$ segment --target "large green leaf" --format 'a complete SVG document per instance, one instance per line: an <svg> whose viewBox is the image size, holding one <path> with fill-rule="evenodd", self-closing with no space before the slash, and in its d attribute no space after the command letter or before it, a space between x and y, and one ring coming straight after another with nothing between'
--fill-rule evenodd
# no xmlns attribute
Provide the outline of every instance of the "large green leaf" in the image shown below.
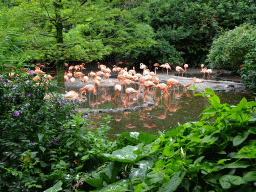
<svg viewBox="0 0 256 192"><path fill-rule="evenodd" d="M250 133L247 131L243 132L241 135L237 135L233 140L233 145L236 146L240 144L247 139L247 138Z"/></svg>
<svg viewBox="0 0 256 192"><path fill-rule="evenodd" d="M87 183L95 187L100 188L98 187L103 187L103 182L110 183L116 181L116 177L122 164L119 162L110 162L105 168L100 171L93 174L92 173L92 178L88 178L84 180Z"/></svg>
<svg viewBox="0 0 256 192"><path fill-rule="evenodd" d="M247 172L243 177L243 180L246 182L256 181L256 171L249 171L251 172Z"/></svg>
<svg viewBox="0 0 256 192"><path fill-rule="evenodd" d="M239 102L239 103L236 108L238 111L241 111L242 109L247 107L247 101L245 97Z"/></svg>
<svg viewBox="0 0 256 192"><path fill-rule="evenodd" d="M211 96L215 95L215 93L212 89L208 88L207 89L206 87L204 92L207 94L211 95Z"/></svg>
<svg viewBox="0 0 256 192"><path fill-rule="evenodd" d="M63 183L60 181L58 181L54 186L44 191L45 192L57 192L62 190L62 187L61 187Z"/></svg>
<svg viewBox="0 0 256 192"><path fill-rule="evenodd" d="M214 137L210 135L206 137L205 136L202 140L201 138L201 143L212 143L218 140L218 137Z"/></svg>
<svg viewBox="0 0 256 192"><path fill-rule="evenodd" d="M247 161L239 161L237 162L231 163L226 165L225 167L228 168L233 168L231 169L236 168L246 168L252 165L251 164L251 163Z"/></svg>
<svg viewBox="0 0 256 192"><path fill-rule="evenodd" d="M142 145L144 144L139 144L135 146L131 146L129 145L121 149L115 151L111 154L103 154L103 156L104 156L110 160L121 162L130 163L134 163L143 158L143 157L150 156L156 152L152 150L153 143L150 144L145 146Z"/></svg>
<svg viewBox="0 0 256 192"><path fill-rule="evenodd" d="M153 135L146 132L123 132L118 138L119 143L121 144L132 145L136 145L140 143L143 143L148 144L152 142L158 138L158 136L157 135Z"/></svg>
<svg viewBox="0 0 256 192"><path fill-rule="evenodd" d="M123 179L123 180L118 181L114 183L108 185L100 189L94 191L97 192L117 192L126 191L130 191L128 187L130 182L127 180Z"/></svg>
<svg viewBox="0 0 256 192"><path fill-rule="evenodd" d="M111 154L102 154L106 157L111 160L116 161L128 163L135 163L139 156L133 152L137 150L144 144L138 144L140 145L132 146L129 145L121 149L115 151Z"/></svg>
<svg viewBox="0 0 256 192"><path fill-rule="evenodd" d="M213 96L208 98L211 102L212 106L216 109L219 107L220 103L220 99L217 95L213 95Z"/></svg>
<svg viewBox="0 0 256 192"><path fill-rule="evenodd" d="M231 175L226 175L222 176L219 180L219 181L223 189L227 189L231 188L232 184L235 185L240 185L245 183L243 179L241 178L243 177Z"/></svg>
<svg viewBox="0 0 256 192"><path fill-rule="evenodd" d="M172 192L176 190L181 183L183 179L184 175L185 177L186 172L184 171L182 172L181 171L174 173L174 174L168 183L162 188L160 188L158 192Z"/></svg>
<svg viewBox="0 0 256 192"><path fill-rule="evenodd" d="M153 167L154 163L154 161L152 160L142 160L136 163L137 166L138 164L138 168L134 168L134 167L132 168L130 174L129 173L129 178L132 179L136 177L140 178L141 181L144 181L144 179L148 170Z"/></svg>

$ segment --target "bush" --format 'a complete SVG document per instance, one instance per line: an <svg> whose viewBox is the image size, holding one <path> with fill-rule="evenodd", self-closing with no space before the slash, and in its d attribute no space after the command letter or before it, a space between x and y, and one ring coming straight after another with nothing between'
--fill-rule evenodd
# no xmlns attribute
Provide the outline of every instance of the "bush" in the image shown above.
<svg viewBox="0 0 256 192"><path fill-rule="evenodd" d="M207 56L207 60L205 61L212 63L214 68L222 68L231 69L235 71L237 71L238 70L240 65L245 64L246 57L245 56L254 49L255 49L255 45L254 40L255 42L256 31L255 27L249 24L243 24L230 31L227 31L220 36L214 41L209 53Z"/></svg>
<svg viewBox="0 0 256 192"><path fill-rule="evenodd" d="M246 90L251 94L252 94L256 93L256 50L254 49L245 56L245 62L243 68L240 69L239 72L241 74L242 82L244 85ZM254 44L256 48L256 41L254 41Z"/></svg>
<svg viewBox="0 0 256 192"><path fill-rule="evenodd" d="M96 157L104 152L111 152L112 143L107 141L105 132L108 130L107 123L108 119L97 131L90 131L85 128L91 125L87 118L89 114L82 116L75 107L77 103L64 99L62 96L51 91L55 87L53 83L47 82L42 75L38 81L34 81L33 72L14 71L11 73L5 73L0 76L0 95L2 99L0 101L0 127L1 131L0 144L1 155L0 162L0 185L1 191L38 191L38 188L44 190L56 184L61 184L65 191L70 191L74 184L74 178L77 178L79 172L88 171L101 164L102 159ZM52 96L48 99L44 96L47 94Z"/></svg>

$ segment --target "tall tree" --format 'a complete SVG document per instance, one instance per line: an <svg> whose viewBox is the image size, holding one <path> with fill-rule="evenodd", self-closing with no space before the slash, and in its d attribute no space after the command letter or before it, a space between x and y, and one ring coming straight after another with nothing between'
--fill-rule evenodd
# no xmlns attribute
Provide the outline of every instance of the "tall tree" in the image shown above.
<svg viewBox="0 0 256 192"><path fill-rule="evenodd" d="M135 52L139 49L152 46L155 42L153 39L154 33L152 28L148 24L141 22L128 10L117 7L113 7L113 3L104 0L92 1L68 0L35 0L33 1L20 1L18 5L9 9L7 15L11 20L8 27L12 30L23 34L20 39L25 45L24 49L34 60L44 60L48 59L56 61L57 71L57 80L59 86L64 87L64 81L63 77L65 60L82 60L85 62L100 59L105 55L109 55L112 53L120 53L126 55Z"/></svg>

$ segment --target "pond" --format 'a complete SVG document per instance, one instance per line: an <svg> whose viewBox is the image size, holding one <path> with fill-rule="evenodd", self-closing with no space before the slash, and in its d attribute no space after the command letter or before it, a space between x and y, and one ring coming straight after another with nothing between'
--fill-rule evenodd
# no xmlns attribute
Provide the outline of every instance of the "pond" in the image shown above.
<svg viewBox="0 0 256 192"><path fill-rule="evenodd" d="M165 132L175 127L179 124L183 124L190 121L198 121L203 110L209 106L209 102L203 96L194 96L197 92L190 90L184 90L183 86L180 86L173 90L169 90L170 98L169 100L166 96L161 94L161 91L155 88L150 89L147 94L148 98L152 98L154 102L150 106L133 111L125 111L126 109L130 109L136 106L140 106L149 102L146 97L146 102L143 102L142 98L143 92L137 100L135 95L130 98L125 108L123 104L126 96L123 89L119 94L117 98L113 101L112 100L115 94L114 87L112 86L107 87L101 86L103 87L97 87L97 94L95 95L88 93L86 98L81 104L81 108L94 108L90 114L89 118L95 122L95 127L102 121L103 117L110 115L112 119L109 126L113 128L108 132L111 134L120 134L125 131L134 132L144 131L153 134L157 134L158 131ZM221 103L227 103L231 105L237 105L242 98L245 97L249 100L252 99L246 93L230 92L215 92L220 97ZM118 112L100 113L94 113L92 112L101 109L114 109L124 109ZM67 91L72 90L78 91L78 89L68 88ZM138 89L138 85L133 85L132 88Z"/></svg>

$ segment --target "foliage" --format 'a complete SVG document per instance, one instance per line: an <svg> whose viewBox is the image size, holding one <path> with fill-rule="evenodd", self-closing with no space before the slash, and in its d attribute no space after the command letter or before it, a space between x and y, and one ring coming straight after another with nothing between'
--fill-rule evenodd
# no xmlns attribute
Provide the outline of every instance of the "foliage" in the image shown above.
<svg viewBox="0 0 256 192"><path fill-rule="evenodd" d="M47 82L43 75L42 78L35 83L32 71L25 72L20 70L15 70L10 73L3 73L0 77L0 94L2 99L0 103L0 125L1 129L0 148L1 153L0 168L1 177L0 182L1 191L38 191L40 188L44 190L53 186L52 190L56 190L62 187L66 191L70 190L73 185L73 180L77 175L78 171L89 171L97 166L101 164L102 159L96 157L103 152L110 152L112 148L112 142L106 140L107 137L105 132L110 128L107 125L109 121L109 116L105 123L100 125L98 129L90 131L91 123L86 118L89 114L83 116L79 114L76 108L76 103L65 99L52 91L55 86L53 82ZM45 95L49 95L51 99L46 99Z"/></svg>
<svg viewBox="0 0 256 192"><path fill-rule="evenodd" d="M233 30L227 31L216 40L214 41L209 54L208 55L208 61L212 63L214 67L221 68L230 68L234 70L238 70L239 66L245 63L246 57L245 59L246 54L250 53L254 48L255 50L255 45L254 40L255 42L256 28L249 24L244 24L238 27L237 27Z"/></svg>
<svg viewBox="0 0 256 192"><path fill-rule="evenodd" d="M145 23L140 23L129 11L117 7L113 8L114 4L103 0L95 2L93 1L58 1L58 8L55 0L43 1L21 1L18 5L8 10L5 14L6 19L11 18L11 22L7 25L12 29L24 34L23 38L19 38L25 44L26 50L33 59L40 60L82 60L88 62L94 60L101 59L104 55L108 55L113 52L125 54L136 53L139 49L153 45L154 41L152 39L154 33L151 27ZM63 37L57 36L57 22L62 23L63 29L62 28ZM63 42L56 43L59 38L63 38ZM15 15L11 14L15 10ZM16 28L11 28L14 24ZM22 21L18 20L22 17ZM56 18L59 14L59 19Z"/></svg>
<svg viewBox="0 0 256 192"><path fill-rule="evenodd" d="M208 99L211 105L205 109L199 122L190 122L179 126L165 133L159 133L159 138L153 138L149 143L143 133L122 133L118 140L118 146L122 148L102 155L109 160L106 166L97 171L97 174L90 175L91 177L85 175L85 182L99 189L95 191L183 191L239 191L243 190L252 191L255 187L256 182L255 171L256 142L254 138L256 131L255 127L256 117L255 109L256 105L256 101L248 102L244 97L237 106L231 106L227 104L220 104L220 100L211 89L207 89L201 95ZM114 183L112 178L118 174L120 179ZM114 162L116 169L111 168ZM205 97L209 95L212 97ZM127 146L121 147L125 144Z"/></svg>
<svg viewBox="0 0 256 192"><path fill-rule="evenodd" d="M252 93L256 93L256 56L255 58L256 52L255 48L256 46L256 41L253 41L252 43L254 48L255 49L253 49L245 55L245 59L243 67L239 71L240 74L242 79L242 83L243 83L245 87L248 92L249 93L254 94Z"/></svg>

